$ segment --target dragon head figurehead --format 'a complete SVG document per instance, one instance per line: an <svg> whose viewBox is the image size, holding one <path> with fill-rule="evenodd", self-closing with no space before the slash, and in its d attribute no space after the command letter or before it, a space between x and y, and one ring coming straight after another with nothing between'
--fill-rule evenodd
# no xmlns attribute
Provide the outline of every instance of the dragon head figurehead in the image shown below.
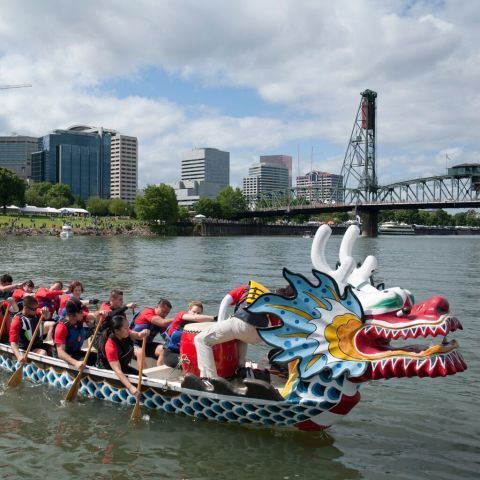
<svg viewBox="0 0 480 480"><path fill-rule="evenodd" d="M381 290L371 284L371 276L376 267L376 259L370 255L357 269L351 254L354 242L359 235L358 227L352 226L346 232L340 248L340 265L333 271L325 260L325 245L331 233L329 226L322 226L318 230L312 245L312 257L314 282L284 269L283 275L296 293L289 298L269 292L259 297L249 309L253 312L274 314L282 320L281 325L258 331L262 338L269 344L278 348L274 361L290 363L290 376L282 395L289 401L295 403L316 402L326 414L345 414L360 400L358 388L363 381L415 376L432 377L451 375L466 369L466 365L458 350L458 342L446 340L448 334L462 327L459 321L449 313L449 303L442 297L436 296L416 305L410 291L397 287ZM436 344L425 346L416 340L429 337L442 339ZM331 421L323 419L323 424Z"/></svg>

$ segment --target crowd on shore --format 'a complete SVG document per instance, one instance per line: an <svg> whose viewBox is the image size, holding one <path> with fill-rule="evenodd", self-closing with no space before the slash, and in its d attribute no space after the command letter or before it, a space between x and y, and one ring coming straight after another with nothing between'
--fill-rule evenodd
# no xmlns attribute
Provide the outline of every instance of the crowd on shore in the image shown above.
<svg viewBox="0 0 480 480"><path fill-rule="evenodd" d="M73 218L65 218L64 223L70 225L75 235L106 236L151 236L152 232L148 227L138 222L119 222L114 219L99 220L95 222L86 222ZM0 235L23 236L59 236L61 229L61 225L50 222L46 222L42 220L25 217L16 217L0 223Z"/></svg>

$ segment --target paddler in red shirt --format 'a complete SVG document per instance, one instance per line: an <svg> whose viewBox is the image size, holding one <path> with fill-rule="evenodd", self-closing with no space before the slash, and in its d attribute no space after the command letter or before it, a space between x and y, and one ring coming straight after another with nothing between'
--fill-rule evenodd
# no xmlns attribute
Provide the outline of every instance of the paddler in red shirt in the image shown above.
<svg viewBox="0 0 480 480"><path fill-rule="evenodd" d="M58 309L60 300L59 297L67 292L63 290L63 283L60 281L55 281L49 288L45 287L41 287L35 292L34 296L38 303L37 315L40 316L44 307L49 310L50 314L49 318L56 316ZM44 321L43 328L43 332L47 340L52 340L52 334L55 321L49 321Z"/></svg>
<svg viewBox="0 0 480 480"><path fill-rule="evenodd" d="M32 337L34 331L40 319L37 315L38 302L33 296L25 296L22 311L15 315L11 323L9 334L10 345L16 357L19 362L25 362L24 354L19 349L26 350ZM42 332L42 325L40 331L33 344L32 351L46 356L50 346L43 343ZM47 307L42 307L41 312L45 319L50 319L50 312Z"/></svg>
<svg viewBox="0 0 480 480"><path fill-rule="evenodd" d="M40 308L47 307L52 315L57 313L60 301L59 297L67 292L63 288L63 283L60 281L56 281L49 287L41 287L35 292L34 296L37 301Z"/></svg>
<svg viewBox="0 0 480 480"><path fill-rule="evenodd" d="M132 302L124 306L124 300L123 291L116 289L111 289L109 297L109 301L101 304L99 311L96 313L100 314L100 320L103 324L100 328L99 334L106 329L114 316L120 315L127 319L126 310L131 309L133 314L136 304ZM100 335L98 335L94 341L94 346L98 349Z"/></svg>
<svg viewBox="0 0 480 480"><path fill-rule="evenodd" d="M63 294L60 298L58 313L61 319L65 317L67 312L66 313L65 307L68 301L74 298L80 301L82 305L83 321L89 323L93 323L97 317L95 315L90 313L87 305L91 304L95 305L99 303L97 299L89 300L85 300L80 297L84 291L84 287L82 283L78 280L73 280L69 285L68 289L68 293Z"/></svg>
<svg viewBox="0 0 480 480"><path fill-rule="evenodd" d="M13 291L12 298L18 303L16 304L22 303L24 295L33 295L34 285L33 281L32 280L28 280L22 284L21 288L18 288Z"/></svg>
<svg viewBox="0 0 480 480"><path fill-rule="evenodd" d="M172 308L171 303L165 299L160 299L155 307L145 307L135 319L133 330L139 332L145 329L148 329L150 333L147 339L146 350L146 356L157 359L157 366L164 365L164 360L163 355L164 349L162 344L153 340L159 334L163 334L174 318L167 318Z"/></svg>
<svg viewBox="0 0 480 480"><path fill-rule="evenodd" d="M6 300L0 302L0 332L3 332L0 336L0 343L9 344L9 332L11 323L11 319L19 310L18 306L14 299L10 297ZM6 318L5 314L8 309L9 313ZM5 317L5 325L3 325L4 317Z"/></svg>
<svg viewBox="0 0 480 480"><path fill-rule="evenodd" d="M141 394L136 387L130 382L126 374L134 375L138 375L138 371L129 365L134 356L136 356L137 364L141 361L141 350L135 347L133 340L140 340L149 335L148 328L138 333L130 330L127 319L121 315L117 315L112 318L108 324L108 328L103 332L100 338L96 367L104 369L110 369L114 371L121 382L133 396L137 397Z"/></svg>

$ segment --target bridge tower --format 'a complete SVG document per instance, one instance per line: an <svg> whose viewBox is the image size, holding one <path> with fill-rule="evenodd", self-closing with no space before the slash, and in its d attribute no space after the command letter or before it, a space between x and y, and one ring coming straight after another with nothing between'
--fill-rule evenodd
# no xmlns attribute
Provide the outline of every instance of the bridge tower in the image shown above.
<svg viewBox="0 0 480 480"><path fill-rule="evenodd" d="M378 185L376 171L376 102L377 92L367 89L361 93L361 98L341 170L344 188L348 187L358 189L358 197L362 202L370 202L376 200ZM362 217L363 231L367 236L376 236L378 216L377 212L369 211L363 211L360 207L357 212Z"/></svg>

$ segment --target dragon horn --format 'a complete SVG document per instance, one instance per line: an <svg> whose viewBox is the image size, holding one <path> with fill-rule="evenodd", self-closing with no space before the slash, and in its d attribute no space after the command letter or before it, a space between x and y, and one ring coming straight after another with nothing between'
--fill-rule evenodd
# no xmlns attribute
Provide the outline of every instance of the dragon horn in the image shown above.
<svg viewBox="0 0 480 480"><path fill-rule="evenodd" d="M364 285L369 284L369 279L377 267L377 260L375 256L369 255L359 267L354 269L348 278L348 283L355 287L360 288ZM360 229L355 225L351 225L344 234L339 251L339 260L342 265L347 257L352 257L353 246L360 235Z"/></svg>
<svg viewBox="0 0 480 480"><path fill-rule="evenodd" d="M342 294L347 283L347 279L355 267L355 263L352 257L348 256L345 256L340 266L336 270L332 270L328 264L325 257L325 250L327 242L331 235L331 228L327 225L323 225L318 228L312 243L311 254L312 265L315 269L325 273L332 277L337 283Z"/></svg>

